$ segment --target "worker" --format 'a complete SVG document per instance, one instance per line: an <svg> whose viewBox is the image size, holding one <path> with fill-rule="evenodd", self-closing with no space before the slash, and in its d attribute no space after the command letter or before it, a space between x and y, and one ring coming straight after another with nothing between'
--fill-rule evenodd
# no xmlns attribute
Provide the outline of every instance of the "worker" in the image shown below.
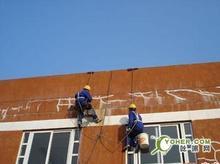
<svg viewBox="0 0 220 164"><path fill-rule="evenodd" d="M91 87L89 85L85 85L83 89L75 94L75 104L78 114L78 126L81 127L82 125L82 120L84 117L84 111L86 111L91 114L92 117L95 123L98 123L102 120L100 119L99 119L95 111L92 106L91 101L92 103L92 97L90 93Z"/></svg>
<svg viewBox="0 0 220 164"><path fill-rule="evenodd" d="M126 145L124 148L125 151L127 149L132 150L136 150L137 146L137 136L141 133L143 133L143 127L144 127L141 116L136 111L136 106L133 102L131 105L130 103L128 110L129 108L129 112L128 116L129 118L127 130L127 136L128 134L127 138Z"/></svg>

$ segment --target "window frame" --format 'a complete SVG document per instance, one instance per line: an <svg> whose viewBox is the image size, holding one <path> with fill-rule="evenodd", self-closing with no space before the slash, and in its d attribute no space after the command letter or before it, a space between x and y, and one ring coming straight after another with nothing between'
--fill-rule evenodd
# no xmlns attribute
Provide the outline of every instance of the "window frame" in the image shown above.
<svg viewBox="0 0 220 164"><path fill-rule="evenodd" d="M28 162L32 146L33 140L35 134L46 133L50 133L50 137L49 138L47 152L46 157L45 164L48 164L50 156L52 143L54 134L59 133L70 133L68 147L66 162L67 164L71 164L72 162L73 156L79 156L79 149L81 148L78 148L78 153L73 154L74 144L76 143L80 143L80 136L78 140L75 140L75 135L77 135L77 133L76 131L80 129L57 129L59 130L53 129L55 130L51 130L33 131L24 131L21 138L19 149L16 161L16 164L19 164L19 159L22 159L23 157L23 163L21 164L28 164ZM24 155L21 155L22 150L22 146L23 146L26 145L26 149ZM24 143L26 133L30 133L29 134L27 142L28 143ZM80 130L78 134L80 135Z"/></svg>

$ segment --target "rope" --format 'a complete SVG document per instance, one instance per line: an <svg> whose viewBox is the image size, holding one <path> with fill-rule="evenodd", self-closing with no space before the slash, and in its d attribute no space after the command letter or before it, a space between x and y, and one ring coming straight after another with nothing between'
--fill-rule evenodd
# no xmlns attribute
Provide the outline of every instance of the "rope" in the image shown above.
<svg viewBox="0 0 220 164"><path fill-rule="evenodd" d="M107 112L108 102L109 102L109 93L110 93L111 80L112 81L112 71L110 71L110 77L108 82L108 88L107 88L107 100L106 101L107 106L104 108L104 118L103 118L102 126L104 125L104 120ZM101 130L103 130L101 129ZM101 132L102 132L102 131Z"/></svg>
<svg viewBox="0 0 220 164"><path fill-rule="evenodd" d="M127 138L134 128L136 126L137 122L135 122L135 123L132 127L126 134L125 136L124 134L124 136L117 144L113 150L108 149L103 143L102 140L102 137L101 140L100 139L101 143L109 152L114 153L118 148L123 141ZM111 144L113 143L109 142L107 142ZM103 136L102 134L101 138L102 136Z"/></svg>
<svg viewBox="0 0 220 164"><path fill-rule="evenodd" d="M103 146L102 137L104 136L103 133L103 129L104 121L107 109L106 111L106 108L104 108L104 117L102 125L100 131L98 135L97 134L95 139L94 139L91 137L89 137L84 134L83 136L87 137L88 138L93 141L94 141L94 143L91 151L89 155L88 156L87 160L84 162L87 164L89 161L91 157L94 152L96 146L99 140L100 142ZM110 86L112 78L112 70L110 73L109 84L108 82L107 97L107 105L108 103L108 97L110 90ZM90 76L88 80L88 84L89 84L91 76L93 73L90 73Z"/></svg>
<svg viewBox="0 0 220 164"><path fill-rule="evenodd" d="M92 76L94 73L95 72L87 72L88 76L89 75L87 83L89 85L90 84L90 80Z"/></svg>
<svg viewBox="0 0 220 164"><path fill-rule="evenodd" d="M133 97L133 93L132 95L133 91L133 79L134 73L135 72L131 71L131 93L130 91L131 95L131 101L132 103L134 98Z"/></svg>
<svg viewBox="0 0 220 164"><path fill-rule="evenodd" d="M137 68L130 68L126 70L129 72L131 72L131 87L130 94L131 92L130 97L131 104L134 100L134 97L132 93L133 93L133 83L134 79L133 81L134 77L134 71L139 69Z"/></svg>
<svg viewBox="0 0 220 164"><path fill-rule="evenodd" d="M92 141L96 142L95 143L92 149L92 152L90 154L90 156L89 156L87 161L85 162L88 163L88 162L91 157L91 154L92 156L96 143L97 145L97 140L92 138L93 137L90 137L84 134L82 129L78 127L77 129L79 130L78 136L79 135L80 135L80 139L82 136L86 137ZM87 81L87 85L91 84L90 83L91 78L94 73L95 72L87 72L87 73L89 76ZM84 112L81 104L79 101L77 101L80 108L80 111L83 113ZM80 155L79 153L77 163L80 164ZM77 118L79 114L80 113L77 113ZM77 93L78 95L79 98L79 92ZM80 140L81 143L81 139ZM78 121L78 118L77 119Z"/></svg>
<svg viewBox="0 0 220 164"><path fill-rule="evenodd" d="M106 108L108 107L105 107L104 110L104 115L101 128L100 127L100 131L98 135L97 134L97 139L100 139L100 143L105 147L105 146L102 141L103 137L105 137L105 135L103 133L104 122L107 110ZM110 71L110 76L108 84L107 93L107 100L106 101L108 106L108 104L109 98L108 98L110 91L110 87L112 79L112 71Z"/></svg>
<svg viewBox="0 0 220 164"><path fill-rule="evenodd" d="M103 129L104 121L106 113L107 111L105 106L104 111L104 117L102 125L100 129L100 131L98 135L97 134L96 139L92 140L94 141L94 144L90 153L86 161L84 162L87 164L89 161L91 157L94 152L96 146L99 140L101 144L109 151L111 150L107 149L108 148L104 146L106 145L104 145L102 140L104 136L103 133ZM108 96L110 91L110 87L112 78L112 70L110 73L109 84L108 82L107 97L107 105L108 103Z"/></svg>
<svg viewBox="0 0 220 164"><path fill-rule="evenodd" d="M121 141L124 141L128 136L134 128L136 125L138 121L135 122L135 123L129 131L119 142L119 144L123 142Z"/></svg>
<svg viewBox="0 0 220 164"><path fill-rule="evenodd" d="M136 121L135 123L130 130L119 142L116 146L116 148L112 151L110 151L110 150L106 148L108 151L113 153L114 152L118 149L119 144L121 144L128 136L132 131L136 125L137 123ZM131 68L133 69L129 69L126 71L131 71L131 92L132 94L133 92L133 75L134 77L133 72L135 70L137 70L137 68ZM102 134L103 132L103 127L102 125L100 132L100 134L99 134L101 138L100 139L101 143L105 148L105 146L102 141L102 139L104 135ZM108 89L107 94L108 95L109 95L110 85L110 84L112 77L112 73L111 71L111 76L110 76ZM131 93L131 97L130 96L131 102L133 102L133 97ZM106 113L106 109L105 108L104 117L105 118ZM107 97L107 105L108 103L108 96ZM103 123L104 125L104 121L103 119Z"/></svg>

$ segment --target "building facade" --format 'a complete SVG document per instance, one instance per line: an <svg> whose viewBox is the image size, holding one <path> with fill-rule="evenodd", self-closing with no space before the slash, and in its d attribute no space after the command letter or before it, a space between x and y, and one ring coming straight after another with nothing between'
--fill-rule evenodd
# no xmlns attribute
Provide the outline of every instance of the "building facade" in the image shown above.
<svg viewBox="0 0 220 164"><path fill-rule="evenodd" d="M215 63L210 63L134 69L121 70L101 72L94 72L57 76L40 77L0 81L0 163L5 164L20 164L24 163L37 164L43 163L50 164L76 163L85 164L109 163L113 164L172 163L216 163L220 162L220 62ZM145 126L144 131L149 135L150 151L122 151L126 135L126 130L128 107L132 101L137 105L137 111L141 114ZM85 84L89 84L92 88L91 92L93 96L93 104L99 117L103 119L98 125L87 121L87 126L79 130L77 126L76 112L73 108L74 104L74 94L81 89ZM165 135L171 138L169 147L164 147L160 142ZM186 139L198 142L185 143Z"/></svg>

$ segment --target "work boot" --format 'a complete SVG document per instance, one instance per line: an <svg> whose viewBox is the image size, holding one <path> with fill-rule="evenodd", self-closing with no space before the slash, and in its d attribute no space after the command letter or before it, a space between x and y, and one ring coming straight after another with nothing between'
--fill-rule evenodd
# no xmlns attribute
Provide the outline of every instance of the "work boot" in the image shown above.
<svg viewBox="0 0 220 164"><path fill-rule="evenodd" d="M82 128L82 125L80 124L78 124L78 128Z"/></svg>
<svg viewBox="0 0 220 164"><path fill-rule="evenodd" d="M135 146L137 147L134 147L134 152L137 153L138 153L140 149L139 146Z"/></svg>
<svg viewBox="0 0 220 164"><path fill-rule="evenodd" d="M82 121L78 121L78 128L81 128L82 126Z"/></svg>
<svg viewBox="0 0 220 164"><path fill-rule="evenodd" d="M98 123L102 121L102 120L98 118L97 118L93 120L95 121L93 122Z"/></svg>

